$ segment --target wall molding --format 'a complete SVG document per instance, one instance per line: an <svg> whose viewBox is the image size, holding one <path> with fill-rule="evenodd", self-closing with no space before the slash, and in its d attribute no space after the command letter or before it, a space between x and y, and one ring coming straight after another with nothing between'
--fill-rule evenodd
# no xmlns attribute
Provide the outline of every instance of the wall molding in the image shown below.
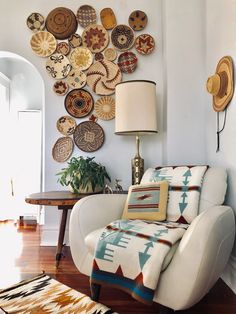
<svg viewBox="0 0 236 314"><path fill-rule="evenodd" d="M236 257L232 255L231 255L228 263L224 271L221 276L222 280L230 287L232 291L236 294Z"/></svg>

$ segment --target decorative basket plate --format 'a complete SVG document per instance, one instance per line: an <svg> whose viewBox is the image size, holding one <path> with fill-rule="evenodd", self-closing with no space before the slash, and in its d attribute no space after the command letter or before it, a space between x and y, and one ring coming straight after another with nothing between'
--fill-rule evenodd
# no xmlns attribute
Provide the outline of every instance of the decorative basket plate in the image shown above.
<svg viewBox="0 0 236 314"><path fill-rule="evenodd" d="M78 34L76 33L72 35L68 38L68 41L71 47L74 48L78 47L82 45L82 37Z"/></svg>
<svg viewBox="0 0 236 314"><path fill-rule="evenodd" d="M29 29L35 32L42 30L45 28L45 21L43 16L39 13L31 13L27 19L26 23Z"/></svg>
<svg viewBox="0 0 236 314"><path fill-rule="evenodd" d="M84 28L92 24L95 24L97 19L96 11L95 10L92 6L88 5L83 5L81 6L80 6L77 12L77 19L79 24Z"/></svg>
<svg viewBox="0 0 236 314"><path fill-rule="evenodd" d="M87 152L93 152L97 150L103 145L104 141L104 132L101 126L95 122L91 121L85 121L77 125L77 126L73 135L73 138L75 143L80 150Z"/></svg>
<svg viewBox="0 0 236 314"><path fill-rule="evenodd" d="M58 162L64 162L69 159L73 151L74 145L73 140L69 137L60 137L56 142L53 147L52 152L53 159Z"/></svg>
<svg viewBox="0 0 236 314"><path fill-rule="evenodd" d="M95 53L94 57L95 61L100 61L104 59L104 56L102 52L99 52Z"/></svg>
<svg viewBox="0 0 236 314"><path fill-rule="evenodd" d="M103 96L97 100L94 107L96 116L101 119L104 120L110 120L114 118L115 116L115 101L112 97L108 96Z"/></svg>
<svg viewBox="0 0 236 314"><path fill-rule="evenodd" d="M129 19L128 21L131 28L136 31L142 30L146 27L148 19L146 13L142 11L138 10L135 10L130 14Z"/></svg>
<svg viewBox="0 0 236 314"><path fill-rule="evenodd" d="M57 42L54 36L50 33L46 31L40 31L31 36L30 44L32 49L38 56L43 57L47 57L54 53L54 50L55 52L57 46Z"/></svg>
<svg viewBox="0 0 236 314"><path fill-rule="evenodd" d="M58 39L65 39L69 37L71 35L76 32L78 24L77 25L77 20L75 15L70 9L63 7L58 7L51 11L48 15L46 19L46 26L47 30L51 33Z"/></svg>
<svg viewBox="0 0 236 314"><path fill-rule="evenodd" d="M146 55L150 54L154 49L155 47L155 43L154 39L151 35L147 34L142 34L138 36L135 41L135 47L138 53L139 52L141 54Z"/></svg>
<svg viewBox="0 0 236 314"><path fill-rule="evenodd" d="M123 73L133 73L135 70L136 69L138 60L136 56L133 52L129 52L127 51L122 53L121 53L118 58L118 63L117 63Z"/></svg>
<svg viewBox="0 0 236 314"><path fill-rule="evenodd" d="M88 48L82 47L77 47L71 52L70 59L71 65L75 68L79 68L80 70L84 70L88 69L93 62L93 56L91 52Z"/></svg>
<svg viewBox="0 0 236 314"><path fill-rule="evenodd" d="M79 69L72 69L69 73L66 79L66 81L71 88L81 88L86 85L86 74L82 71Z"/></svg>
<svg viewBox="0 0 236 314"><path fill-rule="evenodd" d="M76 118L81 118L86 116L93 110L94 102L92 95L87 91L83 89L73 89L66 95L65 102L65 107L68 113L72 116Z"/></svg>
<svg viewBox="0 0 236 314"><path fill-rule="evenodd" d="M94 24L87 27L86 27L82 34L83 47L84 46L91 50L90 51L94 53L99 52L105 49L107 46L109 42L109 37L108 33L104 27L100 25Z"/></svg>
<svg viewBox="0 0 236 314"><path fill-rule="evenodd" d="M59 53L65 55L65 56L69 54L71 48L70 47L68 43L64 41L60 42L57 45L57 53Z"/></svg>
<svg viewBox="0 0 236 314"><path fill-rule="evenodd" d="M62 79L66 77L69 73L71 69L71 66L69 61L67 57L62 54L55 53L49 57L46 63L46 69L53 79Z"/></svg>
<svg viewBox="0 0 236 314"><path fill-rule="evenodd" d="M56 94L61 96L65 95L68 91L69 90L69 86L66 82L62 80L59 80L55 82L53 86L53 89Z"/></svg>
<svg viewBox="0 0 236 314"><path fill-rule="evenodd" d="M66 136L73 134L77 125L75 119L69 116L62 116L62 117L58 119L57 124L57 128L59 132Z"/></svg>
<svg viewBox="0 0 236 314"><path fill-rule="evenodd" d="M111 47L107 48L106 48L104 52L104 54L105 58L109 61L114 61L116 59L117 55L117 51L113 48L109 48Z"/></svg>
<svg viewBox="0 0 236 314"><path fill-rule="evenodd" d="M100 61L98 61L93 64L89 69L87 73L87 83L89 86L96 94L101 95L110 95L114 93L115 91L115 87L117 83L121 82L122 79L122 75L119 66L110 61L104 60Z"/></svg>
<svg viewBox="0 0 236 314"><path fill-rule="evenodd" d="M118 25L112 30L111 35L111 41L115 48L121 51L125 51L130 49L133 45L134 44L135 36L133 31L129 26L125 25Z"/></svg>
<svg viewBox="0 0 236 314"><path fill-rule="evenodd" d="M114 13L112 9L110 8L105 8L101 10L100 15L101 22L104 28L108 30L113 29L117 24L116 18Z"/></svg>

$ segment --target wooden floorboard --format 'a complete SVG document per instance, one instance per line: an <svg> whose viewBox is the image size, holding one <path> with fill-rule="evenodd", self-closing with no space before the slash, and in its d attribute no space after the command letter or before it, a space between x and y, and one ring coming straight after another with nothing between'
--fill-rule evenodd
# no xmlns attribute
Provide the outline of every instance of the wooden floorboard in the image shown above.
<svg viewBox="0 0 236 314"><path fill-rule="evenodd" d="M0 246L1 250L0 257L0 289L4 288L21 280L30 278L42 272L44 272L61 282L85 294L90 295L89 284L89 280L87 276L80 274L74 265L71 256L68 246L64 248L64 256L61 261L58 270L55 266L55 247L40 247L40 228L37 226L33 227L27 226L18 226L12 222L0 222ZM216 284L206 296L196 305L190 309L183 311L179 311L176 313L183 314L236 314L236 299L235 295L221 279ZM110 307L115 311L121 314L132 314L136 313L145 314L158 313L158 303L151 306L144 305L134 300L127 294L119 290L103 287L101 290L100 302Z"/></svg>

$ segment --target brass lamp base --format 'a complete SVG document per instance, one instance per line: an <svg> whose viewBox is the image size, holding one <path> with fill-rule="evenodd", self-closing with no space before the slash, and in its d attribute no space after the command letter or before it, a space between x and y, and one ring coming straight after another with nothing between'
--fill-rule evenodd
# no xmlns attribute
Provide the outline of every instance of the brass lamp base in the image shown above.
<svg viewBox="0 0 236 314"><path fill-rule="evenodd" d="M144 173L144 159L140 157L139 150L140 140L138 134L136 137L136 154L134 158L132 160L132 185L134 185L139 184Z"/></svg>
<svg viewBox="0 0 236 314"><path fill-rule="evenodd" d="M139 156L135 156L132 160L132 185L134 185L139 184L144 173L144 159Z"/></svg>

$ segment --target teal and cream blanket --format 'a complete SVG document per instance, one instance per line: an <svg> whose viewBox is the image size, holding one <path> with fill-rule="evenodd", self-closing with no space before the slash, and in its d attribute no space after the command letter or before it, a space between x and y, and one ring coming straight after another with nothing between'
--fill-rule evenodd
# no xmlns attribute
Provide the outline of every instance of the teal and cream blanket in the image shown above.
<svg viewBox="0 0 236 314"><path fill-rule="evenodd" d="M162 267L163 262L167 254L174 243L181 239L188 225L171 222L164 222L133 220L117 220L108 225L102 233L96 249L91 277L91 283L105 284L125 290L136 299L140 301L148 304L152 303L154 294Z"/></svg>
<svg viewBox="0 0 236 314"><path fill-rule="evenodd" d="M152 302L157 285L163 262L170 249L175 243L181 239L189 224L198 215L199 199L203 177L207 168L206 166L183 166L181 167L167 167L159 169L151 169L146 171L142 179L142 183L157 181L168 180L169 184L169 194L167 208L167 219L173 222L164 222L137 220L118 220L113 222L106 227L102 233L96 249L91 277L91 282L102 284L107 284L119 288L128 292L136 299L146 303Z"/></svg>

